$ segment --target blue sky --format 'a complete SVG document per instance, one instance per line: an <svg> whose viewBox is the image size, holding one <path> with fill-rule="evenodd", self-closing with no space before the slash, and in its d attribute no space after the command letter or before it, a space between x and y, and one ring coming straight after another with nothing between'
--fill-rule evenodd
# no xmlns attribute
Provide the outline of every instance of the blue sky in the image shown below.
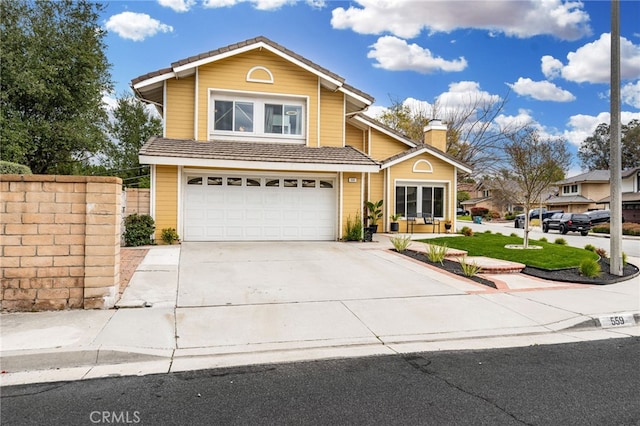
<svg viewBox="0 0 640 426"><path fill-rule="evenodd" d="M100 22L107 31L107 53L118 96L129 91L129 82L137 76L166 67L177 60L262 35L340 75L351 85L375 97L376 101L370 111L373 115L394 101L402 101L427 111L436 103L452 106L470 99L509 99L500 121L530 121L545 135L566 137L574 151L600 122L609 122L610 3L605 1L445 1L357 0L349 2L313 0L303 1L271 0L150 0L146 1L113 1L108 4ZM622 120L640 119L640 1L621 1ZM579 173L579 165L576 159L569 175Z"/></svg>

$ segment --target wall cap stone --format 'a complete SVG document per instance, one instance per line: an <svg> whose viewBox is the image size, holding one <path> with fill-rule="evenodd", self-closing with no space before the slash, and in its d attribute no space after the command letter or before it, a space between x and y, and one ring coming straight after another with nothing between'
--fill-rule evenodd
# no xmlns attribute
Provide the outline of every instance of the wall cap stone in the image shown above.
<svg viewBox="0 0 640 426"><path fill-rule="evenodd" d="M78 183L112 183L121 185L122 181L120 178L111 176L89 176L67 175L29 175L9 174L0 175L0 181L7 182L55 182Z"/></svg>

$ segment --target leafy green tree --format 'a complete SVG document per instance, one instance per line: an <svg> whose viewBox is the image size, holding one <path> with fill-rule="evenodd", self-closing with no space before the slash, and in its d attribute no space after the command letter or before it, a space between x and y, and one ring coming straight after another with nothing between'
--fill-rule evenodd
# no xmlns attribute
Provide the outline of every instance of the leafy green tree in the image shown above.
<svg viewBox="0 0 640 426"><path fill-rule="evenodd" d="M563 179L571 161L571 156L567 148L566 141L560 140L542 139L536 130L532 128L527 128L510 135L510 141L505 147L507 158L506 164L496 176L494 182L499 185L517 201L524 206L525 212L529 212L535 202L539 201L545 191L555 182ZM528 248L529 222L529 215L525 213L524 240L524 247Z"/></svg>
<svg viewBox="0 0 640 426"><path fill-rule="evenodd" d="M582 143L578 151L578 157L583 168L587 170L610 170L610 126L605 123L598 125L593 134L585 139ZM625 125L621 125L621 147L622 169L628 169L640 166L640 120L635 119Z"/></svg>
<svg viewBox="0 0 640 426"><path fill-rule="evenodd" d="M162 121L150 113L145 104L133 97L124 95L118 99L116 107L113 111L113 120L106 126L111 140L109 146L105 151L106 157L105 166L110 169L111 173L123 179L123 183L127 186L149 187L148 168L139 164L138 155L141 147L150 137L162 135Z"/></svg>
<svg viewBox="0 0 640 426"><path fill-rule="evenodd" d="M2 142L1 159L27 165L36 174L58 173L63 174L78 172L82 165L87 165L92 155L99 151L106 139L103 130L107 115L103 108L102 95L112 86L108 62L105 55L104 32L98 23L99 15L105 5L87 0L12 0L0 2L0 109L0 138Z"/></svg>

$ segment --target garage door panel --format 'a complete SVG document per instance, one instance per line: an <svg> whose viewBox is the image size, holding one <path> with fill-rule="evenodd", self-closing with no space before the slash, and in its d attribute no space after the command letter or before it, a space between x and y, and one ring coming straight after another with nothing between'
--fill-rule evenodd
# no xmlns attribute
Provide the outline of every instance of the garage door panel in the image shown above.
<svg viewBox="0 0 640 426"><path fill-rule="evenodd" d="M220 182L224 184L185 185L183 200L185 241L263 240L334 240L336 232L336 196L335 189L322 187L320 181L332 181L326 178L321 179L281 177L279 181L281 186L255 186L256 181L266 182L279 178L254 176L249 179L251 185L247 186L248 178L232 179L234 186L226 186L230 179L215 180L207 179L204 175L202 182Z"/></svg>

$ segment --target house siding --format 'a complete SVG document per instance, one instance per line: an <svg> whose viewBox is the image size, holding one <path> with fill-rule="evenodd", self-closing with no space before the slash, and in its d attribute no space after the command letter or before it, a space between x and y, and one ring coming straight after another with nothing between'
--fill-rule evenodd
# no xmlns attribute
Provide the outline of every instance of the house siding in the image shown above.
<svg viewBox="0 0 640 426"><path fill-rule="evenodd" d="M344 107L344 95L340 92L332 92L321 87L320 94L320 146L335 146L340 147L344 146L344 128L345 124Z"/></svg>
<svg viewBox="0 0 640 426"><path fill-rule="evenodd" d="M582 183L580 186L582 191L581 195L592 200L597 201L610 195L610 185L607 181L607 183ZM595 207L589 207L594 209Z"/></svg>
<svg viewBox="0 0 640 426"><path fill-rule="evenodd" d="M194 139L194 102L195 78L194 76L182 79L167 80L166 85L166 91L167 101L165 107L165 114L164 118L166 124L165 137L169 138L184 139Z"/></svg>
<svg viewBox="0 0 640 426"><path fill-rule="evenodd" d="M342 225L340 235L341 238L344 234L348 216L350 216L353 221L358 213L362 219L363 200L362 185L362 173L343 173L343 177L340 183L342 187L342 215L341 219ZM349 178L355 178L357 182L349 182Z"/></svg>
<svg viewBox="0 0 640 426"><path fill-rule="evenodd" d="M254 50L198 67L198 140L208 140L209 108L209 89L215 89L301 96L308 96L307 113L307 124L308 146L317 146L318 142L317 134L318 98L318 77L266 50ZM266 67L272 74L274 79L274 83L250 82L246 80L247 73L256 66ZM256 76L265 74L254 74Z"/></svg>
<svg viewBox="0 0 640 426"><path fill-rule="evenodd" d="M156 168L155 190L156 194L155 207L155 217L154 217L156 228L155 234L156 240L160 240L161 231L165 228L173 228L177 229L178 191L178 168L175 166L168 166L158 165Z"/></svg>
<svg viewBox="0 0 640 426"><path fill-rule="evenodd" d="M362 152L366 153L366 132L351 125L347 124L345 128L345 145L351 146L361 151Z"/></svg>
<svg viewBox="0 0 640 426"><path fill-rule="evenodd" d="M371 137L370 144L371 146L369 155L373 158L380 161L409 149L407 145L395 140L384 134L372 129L370 139Z"/></svg>

